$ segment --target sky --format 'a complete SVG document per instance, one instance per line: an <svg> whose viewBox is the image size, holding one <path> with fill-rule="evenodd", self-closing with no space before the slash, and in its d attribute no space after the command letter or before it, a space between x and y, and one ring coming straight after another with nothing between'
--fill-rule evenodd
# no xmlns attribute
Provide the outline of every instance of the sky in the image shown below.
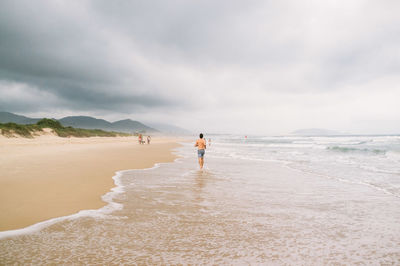
<svg viewBox="0 0 400 266"><path fill-rule="evenodd" d="M84 0L80 1L40 0L36 1L2 0L0 4L0 111L7 111L32 117L47 117L60 118L71 115L87 115L112 121L128 118L146 123L158 122L176 125L195 132L249 134L286 134L301 128L322 128L357 134L400 134L400 6L400 1L316 0L270 1L266 0L174 1Z"/></svg>

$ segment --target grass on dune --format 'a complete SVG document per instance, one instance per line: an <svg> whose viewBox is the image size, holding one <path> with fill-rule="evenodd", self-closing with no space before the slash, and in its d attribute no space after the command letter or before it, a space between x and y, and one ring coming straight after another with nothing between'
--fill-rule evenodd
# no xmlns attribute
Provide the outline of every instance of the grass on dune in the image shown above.
<svg viewBox="0 0 400 266"><path fill-rule="evenodd" d="M61 125L61 123L55 120L44 118L39 121L35 124L30 124L24 125L13 123L0 123L1 134L7 137L11 137L15 135L18 135L23 137L32 138L34 137L35 133L43 131L43 128L50 128L60 137L92 137L96 136L105 137L126 136L130 136L132 134L116 132L111 132L98 129L85 129L69 127L65 127Z"/></svg>
<svg viewBox="0 0 400 266"><path fill-rule="evenodd" d="M32 136L33 138L32 133L36 131L42 131L42 129L36 124L22 125L14 123L8 123L2 124L0 123L1 134L7 137L12 137L14 134L22 136L31 138Z"/></svg>

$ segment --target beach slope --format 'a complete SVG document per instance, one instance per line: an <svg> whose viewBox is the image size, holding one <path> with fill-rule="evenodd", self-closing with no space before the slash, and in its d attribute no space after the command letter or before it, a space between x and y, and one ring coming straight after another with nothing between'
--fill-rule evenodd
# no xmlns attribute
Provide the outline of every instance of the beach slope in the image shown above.
<svg viewBox="0 0 400 266"><path fill-rule="evenodd" d="M113 177L118 170L137 169L152 167L155 163L173 161L176 157L171 153L171 149L179 146L175 139L169 138L153 138L151 145L138 145L136 137L104 137L82 138L62 138L54 136L43 136L32 139L0 137L0 231L18 229L49 219L72 214L81 210L102 208L106 203L100 198L114 187Z"/></svg>

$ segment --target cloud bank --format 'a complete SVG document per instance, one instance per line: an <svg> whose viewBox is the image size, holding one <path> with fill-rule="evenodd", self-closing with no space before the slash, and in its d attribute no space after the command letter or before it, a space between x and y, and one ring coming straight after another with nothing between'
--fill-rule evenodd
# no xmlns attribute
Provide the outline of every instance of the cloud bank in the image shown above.
<svg viewBox="0 0 400 266"><path fill-rule="evenodd" d="M306 127L322 127L359 133L400 133L400 108L396 101L400 96L400 19L397 14L400 7L399 1L368 2L364 1L215 1L43 1L1 1L0 9L0 109L23 114L63 116L73 114L86 114L109 119L131 118L143 121L168 122L192 129L213 132L279 134Z"/></svg>

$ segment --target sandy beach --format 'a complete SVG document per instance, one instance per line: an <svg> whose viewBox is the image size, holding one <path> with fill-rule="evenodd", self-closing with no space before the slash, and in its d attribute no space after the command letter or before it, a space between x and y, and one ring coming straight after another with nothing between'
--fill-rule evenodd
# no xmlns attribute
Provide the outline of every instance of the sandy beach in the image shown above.
<svg viewBox="0 0 400 266"><path fill-rule="evenodd" d="M118 188L103 197L107 202L106 208L97 209L22 230L0 232L0 265L40 265L44 264L87 265L170 265L182 264L205 265L211 264L222 265L397 265L400 260L400 233L399 229L400 207L397 175L380 174L370 168L362 170L357 165L352 168L337 159L344 157L359 163L371 165L377 160L386 171L397 171L392 162L384 153L372 153L365 149L375 148L397 147L398 137L327 137L323 139L282 137L250 137L244 142L234 135L212 137L212 144L206 149L204 170L199 170L195 141L181 141L179 147L170 139L154 139L154 144L138 146L136 139L74 139L36 140L31 144L9 144L0 146L3 154L2 168L12 173L14 187L10 190L2 183L2 205L4 201L4 193L10 193L2 210L1 220L12 216L4 212L12 210L16 222L29 220L31 215L42 215L42 219L73 213L81 209L95 209L105 204L99 199L114 186L111 177L116 170L152 166L154 162L173 160L169 149L176 147L173 153L180 159L148 169L136 169L120 173L115 179ZM357 152L325 148L339 143L359 143ZM17 174L29 164L32 175ZM314 143L305 147L294 145L297 141ZM61 171L65 177L53 177ZM12 178L2 176L2 181Z"/></svg>
<svg viewBox="0 0 400 266"><path fill-rule="evenodd" d="M18 229L52 218L73 214L81 210L99 208L107 204L101 200L101 196L108 192L115 185L112 178L117 170L136 169L152 167L155 163L172 161L177 157L172 154L170 150L180 145L174 139L168 138L154 137L150 145L139 145L136 137L124 137L106 138L102 137L84 138L61 138L53 136L41 136L33 139L17 138L6 138L0 135L0 231Z"/></svg>

